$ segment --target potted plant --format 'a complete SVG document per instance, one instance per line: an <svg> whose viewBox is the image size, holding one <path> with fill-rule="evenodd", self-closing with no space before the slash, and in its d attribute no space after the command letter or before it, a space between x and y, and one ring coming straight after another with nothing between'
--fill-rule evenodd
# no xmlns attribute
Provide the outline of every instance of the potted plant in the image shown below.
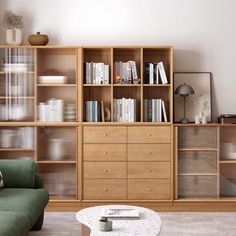
<svg viewBox="0 0 236 236"><path fill-rule="evenodd" d="M6 10L2 21L4 26L7 28L6 31L6 43L10 45L21 45L23 42L23 36L22 31L23 25L22 16L18 15L15 14L12 10L8 10L7 12Z"/></svg>

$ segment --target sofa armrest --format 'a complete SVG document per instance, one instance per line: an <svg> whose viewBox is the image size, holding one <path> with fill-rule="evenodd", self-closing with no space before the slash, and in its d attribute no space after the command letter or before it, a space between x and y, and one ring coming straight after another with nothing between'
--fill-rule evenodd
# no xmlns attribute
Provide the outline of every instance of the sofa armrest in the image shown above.
<svg viewBox="0 0 236 236"><path fill-rule="evenodd" d="M43 179L40 175L36 174L35 179L35 187L36 189L41 188L45 187L44 186L43 181Z"/></svg>
<svg viewBox="0 0 236 236"><path fill-rule="evenodd" d="M28 160L0 160L0 170L2 173L3 177L4 187L9 188L35 188L35 181L36 169L37 167L35 162Z"/></svg>

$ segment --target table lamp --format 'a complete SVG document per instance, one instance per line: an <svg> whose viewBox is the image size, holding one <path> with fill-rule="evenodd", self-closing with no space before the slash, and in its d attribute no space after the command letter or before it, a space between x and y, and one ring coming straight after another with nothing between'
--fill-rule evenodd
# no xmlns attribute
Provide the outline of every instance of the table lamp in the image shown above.
<svg viewBox="0 0 236 236"><path fill-rule="evenodd" d="M180 121L180 123L185 123L183 124L189 123L188 119L185 116L185 105L186 101L185 101L188 96L194 94L194 89L189 85L185 83L180 85L176 88L175 93L176 94L177 94L183 97L184 99L184 116Z"/></svg>

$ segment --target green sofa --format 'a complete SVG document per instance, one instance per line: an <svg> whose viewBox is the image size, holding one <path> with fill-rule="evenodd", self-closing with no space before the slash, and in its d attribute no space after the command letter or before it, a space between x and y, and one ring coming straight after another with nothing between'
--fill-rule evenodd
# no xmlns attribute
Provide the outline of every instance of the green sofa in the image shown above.
<svg viewBox="0 0 236 236"><path fill-rule="evenodd" d="M36 174L37 166L33 161L25 160L0 160L0 171L2 172L4 184L4 188L0 188L0 236L22 236L26 235L31 230L40 230L42 226L43 222L44 210L47 204L49 199L49 195L47 191L43 188L43 182L40 176Z"/></svg>

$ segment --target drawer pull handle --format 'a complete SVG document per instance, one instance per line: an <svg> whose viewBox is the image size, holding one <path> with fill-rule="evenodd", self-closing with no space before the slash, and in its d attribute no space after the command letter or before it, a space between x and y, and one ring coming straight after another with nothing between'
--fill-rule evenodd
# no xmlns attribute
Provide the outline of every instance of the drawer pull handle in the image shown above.
<svg viewBox="0 0 236 236"><path fill-rule="evenodd" d="M104 133L104 136L107 137L109 135L106 133Z"/></svg>
<svg viewBox="0 0 236 236"><path fill-rule="evenodd" d="M106 151L104 151L104 154L108 154L108 152Z"/></svg>
<svg viewBox="0 0 236 236"><path fill-rule="evenodd" d="M148 136L151 137L153 135L149 133Z"/></svg>
<svg viewBox="0 0 236 236"><path fill-rule="evenodd" d="M151 170L152 169L147 169L147 173L148 171L150 174Z"/></svg>
<svg viewBox="0 0 236 236"><path fill-rule="evenodd" d="M149 155L151 155L153 153L149 151L148 154Z"/></svg>
<svg viewBox="0 0 236 236"><path fill-rule="evenodd" d="M151 188L147 188L147 192L148 190L149 192L153 190Z"/></svg>
<svg viewBox="0 0 236 236"><path fill-rule="evenodd" d="M109 190L106 188L102 189L107 192Z"/></svg>
<svg viewBox="0 0 236 236"><path fill-rule="evenodd" d="M109 171L106 169L104 169L105 174L107 172Z"/></svg>

